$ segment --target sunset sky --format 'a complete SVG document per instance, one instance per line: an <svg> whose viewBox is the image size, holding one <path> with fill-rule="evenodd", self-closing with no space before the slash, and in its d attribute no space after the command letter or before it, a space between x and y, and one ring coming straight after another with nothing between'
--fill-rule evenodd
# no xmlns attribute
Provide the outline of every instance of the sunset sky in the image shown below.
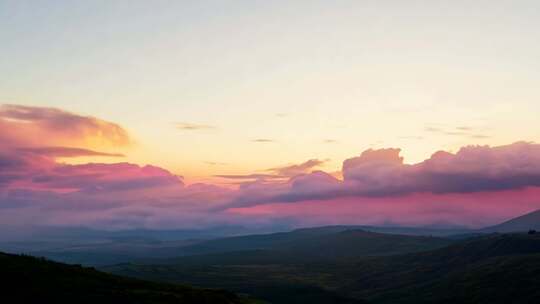
<svg viewBox="0 0 540 304"><path fill-rule="evenodd" d="M364 224L447 225L481 226L540 208L540 86L540 3L536 1L296 1L0 1L0 209L0 220L14 224L30 221L45 225L83 225L118 228L136 227L169 228L237 223L259 225L289 222L295 225L350 223Z"/></svg>

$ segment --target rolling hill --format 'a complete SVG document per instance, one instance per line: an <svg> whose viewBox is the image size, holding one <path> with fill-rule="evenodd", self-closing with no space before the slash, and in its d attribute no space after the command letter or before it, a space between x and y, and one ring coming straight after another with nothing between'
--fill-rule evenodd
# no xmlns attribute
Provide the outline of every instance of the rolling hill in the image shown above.
<svg viewBox="0 0 540 304"><path fill-rule="evenodd" d="M230 304L255 303L247 298L242 298L231 292L221 290L199 289L186 286L150 282L108 274L91 268L86 268L76 265L67 265L27 256L23 256L0 253L0 265L2 280L2 302L7 303L141 303L225 303Z"/></svg>
<svg viewBox="0 0 540 304"><path fill-rule="evenodd" d="M388 255L432 249L447 245L452 241L445 238L413 235L411 234L429 231L437 234L436 230L415 229L411 228L405 230L408 236L366 231L355 226L330 226L326 227L306 228L286 232L219 238L211 240L197 239L166 240L149 237L144 234L138 238L131 234L117 232L113 235L122 235L122 237L110 237L111 233L102 236L94 231L93 239L89 241L64 240L63 238L56 239L52 242L30 243L24 242L0 243L0 250L15 253L23 253L35 256L43 256L56 261L93 266L104 266L114 264L152 259L164 259L190 255L211 254L249 250L267 250L278 251L284 254L295 255L313 258L331 258L364 255ZM397 228L387 228L366 227L370 229L395 232L404 231ZM438 231L443 234L450 230Z"/></svg>
<svg viewBox="0 0 540 304"><path fill-rule="evenodd" d="M521 216L520 216L504 222L500 224L482 229L479 231L484 233L497 232L501 233L520 232L525 232L529 230L536 230L540 231L540 210L537 210Z"/></svg>
<svg viewBox="0 0 540 304"><path fill-rule="evenodd" d="M310 288L331 294L344 301L359 301L371 303L532 303L540 301L540 292L537 288L540 283L540 235L514 234L493 234L457 242L445 247L428 251L389 256L363 256L330 260L291 259L287 256L273 255L274 251L245 251L180 258L173 263L147 265L135 264L123 264L105 269L114 273L163 281L178 282L188 282L195 285L225 288L238 292L244 292L274 303L298 303L298 294L293 288ZM255 258L262 253L266 258ZM341 303L329 301L317 303Z"/></svg>
<svg viewBox="0 0 540 304"><path fill-rule="evenodd" d="M329 226L323 227L299 229L289 232L224 238L220 239L207 241L183 247L180 252L184 255L214 254L250 250L266 250L309 258L340 258L375 255L390 255L427 250L442 247L452 243L450 239L426 236L414 236L387 234L366 231L348 226Z"/></svg>

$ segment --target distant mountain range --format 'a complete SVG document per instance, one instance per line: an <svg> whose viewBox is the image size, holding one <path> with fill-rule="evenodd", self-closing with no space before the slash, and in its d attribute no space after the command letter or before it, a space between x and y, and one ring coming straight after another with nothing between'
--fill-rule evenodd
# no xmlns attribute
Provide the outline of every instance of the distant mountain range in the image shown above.
<svg viewBox="0 0 540 304"><path fill-rule="evenodd" d="M342 258L375 255L391 255L428 250L445 246L451 243L450 239L426 236L412 236L378 233L361 230L354 227L344 226L330 226L326 227L308 228L295 230L288 232L270 234L233 237L207 241L184 247L179 251L184 255L194 255L249 250L265 250L275 252L279 254L287 253L305 258Z"/></svg>
<svg viewBox="0 0 540 304"><path fill-rule="evenodd" d="M297 251L309 253L309 256L329 257L336 256L344 257L360 255L388 255L432 249L449 244L453 241L495 232L523 232L533 229L540 230L540 210L527 214L498 225L477 230L470 230L462 228L404 227L350 226L335 226L306 228L285 232L267 233L264 229L250 232L267 234L246 234L249 230L243 227L217 227L200 230L148 230L104 231L81 228L43 228L20 240L0 243L0 250L15 253L23 253L50 258L57 261L94 266L101 266L133 261L153 259L169 259L181 256L219 253L244 250L277 250L291 252ZM370 241L369 247L365 243L370 236L368 232L385 234ZM416 236L418 238L399 238L394 235Z"/></svg>
<svg viewBox="0 0 540 304"><path fill-rule="evenodd" d="M480 232L488 233L493 232L507 233L512 232L524 232L530 230L535 230L540 231L540 210L536 210L536 211L520 216L497 225L485 228L480 230Z"/></svg>

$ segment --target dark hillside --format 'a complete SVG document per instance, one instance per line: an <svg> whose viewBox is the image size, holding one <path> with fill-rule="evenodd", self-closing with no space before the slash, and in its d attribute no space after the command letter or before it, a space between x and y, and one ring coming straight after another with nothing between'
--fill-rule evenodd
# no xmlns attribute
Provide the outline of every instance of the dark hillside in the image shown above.
<svg viewBox="0 0 540 304"><path fill-rule="evenodd" d="M230 304L253 303L230 292L219 290L199 289L183 286L145 281L108 274L91 268L86 268L75 265L67 265L27 256L20 256L0 253L0 265L2 280L2 303L142 303L209 303L225 303Z"/></svg>
<svg viewBox="0 0 540 304"><path fill-rule="evenodd" d="M520 232L525 232L532 229L540 231L540 210L536 210L527 214L514 218L500 224L482 229L481 228L480 232L497 232L501 233Z"/></svg>
<svg viewBox="0 0 540 304"><path fill-rule="evenodd" d="M136 264L126 264L109 267L107 271L135 277L174 282L183 282L201 286L217 287L251 294L256 297L278 303L298 303L296 288L318 290L344 301L354 299L371 303L511 303L540 303L540 253L540 234L493 234L459 241L445 247L428 251L388 256L361 256L338 259L311 259L299 253L286 255L281 252L269 250L242 251L180 258L161 264L148 265ZM341 303L329 301L317 303Z"/></svg>
<svg viewBox="0 0 540 304"><path fill-rule="evenodd" d="M426 236L415 236L375 233L343 226L336 226L332 227L326 227L302 229L281 233L235 237L226 238L202 242L191 246L186 246L180 250L184 255L188 255L231 252L236 252L246 250L269 250L285 252L306 257L333 258L341 258L372 255L392 255L433 249L443 247L452 243L450 239Z"/></svg>

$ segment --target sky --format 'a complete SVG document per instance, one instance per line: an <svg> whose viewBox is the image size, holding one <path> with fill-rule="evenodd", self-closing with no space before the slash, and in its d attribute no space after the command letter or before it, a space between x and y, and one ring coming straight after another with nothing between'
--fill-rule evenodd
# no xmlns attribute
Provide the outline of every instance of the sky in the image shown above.
<svg viewBox="0 0 540 304"><path fill-rule="evenodd" d="M482 226L539 208L538 193L540 126L537 119L540 112L540 3L533 1L202 1L0 1L0 202L6 210L4 218L13 222L35 221L52 225L84 225L119 228L200 226L228 223L259 225L288 222L298 225L337 223ZM408 218L398 216L406 210Z"/></svg>

